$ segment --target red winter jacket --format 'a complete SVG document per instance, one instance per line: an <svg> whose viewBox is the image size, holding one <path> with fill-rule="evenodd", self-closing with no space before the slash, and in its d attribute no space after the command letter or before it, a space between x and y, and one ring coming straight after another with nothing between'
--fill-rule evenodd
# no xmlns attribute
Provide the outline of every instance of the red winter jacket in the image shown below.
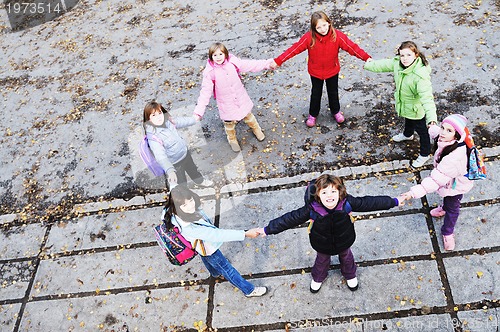
<svg viewBox="0 0 500 332"><path fill-rule="evenodd" d="M308 49L308 71L311 76L324 80L338 74L340 70L340 65L338 57L339 49L346 51L351 55L355 56L364 61L371 57L355 43L350 40L345 34L338 30L333 29L337 37L332 41L332 29L324 37L316 32L316 41L314 46L310 48L312 37L310 30L303 35L299 41L295 43L278 57L274 59L279 66L286 61Z"/></svg>

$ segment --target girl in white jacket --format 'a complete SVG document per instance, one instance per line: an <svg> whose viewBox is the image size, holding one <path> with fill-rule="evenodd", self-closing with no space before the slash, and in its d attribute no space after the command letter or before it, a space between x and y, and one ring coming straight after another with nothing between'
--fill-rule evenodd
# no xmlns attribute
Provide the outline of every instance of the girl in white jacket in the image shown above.
<svg viewBox="0 0 500 332"><path fill-rule="evenodd" d="M437 149L434 155L434 168L429 176L423 179L421 184L412 187L407 193L403 194L406 198L419 198L429 193L436 192L443 197L443 205L431 210L430 213L433 217L440 217L444 216L444 222L441 230L445 250L454 250L455 244L454 228L460 212L460 203L464 193L469 192L473 186L473 182L466 177L468 159L466 146L464 142L467 138L466 127L467 120L464 116L457 114L453 114L443 119L437 142Z"/></svg>
<svg viewBox="0 0 500 332"><path fill-rule="evenodd" d="M165 220L178 227L183 237L193 244L198 239L197 243L201 243L194 248L199 254L205 266L212 277L216 278L222 276L232 284L244 293L246 297L263 296L267 291L267 287L257 287L243 278L240 274L223 255L219 249L224 242L235 241L243 241L245 237L254 238L258 237L260 234L257 229L241 230L220 229L215 226L201 208L200 197L183 185L179 185L172 189L167 203Z"/></svg>
<svg viewBox="0 0 500 332"><path fill-rule="evenodd" d="M187 182L186 174L188 174L197 185L204 187L210 187L214 185L213 181L204 178L198 169L193 160L187 145L183 138L177 133L177 128L181 128L193 125L197 122L197 117L179 117L174 120L162 105L157 102L153 101L146 104L143 114L143 124L148 140L149 146L155 158L167 175L167 179L170 187Z"/></svg>

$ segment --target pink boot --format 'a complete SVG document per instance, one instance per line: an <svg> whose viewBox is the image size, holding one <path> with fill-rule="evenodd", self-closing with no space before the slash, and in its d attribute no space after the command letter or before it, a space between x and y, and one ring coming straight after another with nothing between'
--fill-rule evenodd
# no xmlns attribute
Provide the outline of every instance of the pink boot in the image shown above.
<svg viewBox="0 0 500 332"><path fill-rule="evenodd" d="M431 210L430 212L431 216L436 217L436 218L443 217L446 213L446 211L442 209L442 206L438 206L438 207Z"/></svg>
<svg viewBox="0 0 500 332"><path fill-rule="evenodd" d="M344 122L345 120L345 119L342 113L340 111L335 114L334 113L334 117L337 123L340 124Z"/></svg>
<svg viewBox="0 0 500 332"><path fill-rule="evenodd" d="M310 115L309 115L307 120L306 121L306 126L310 128L315 126L316 122L316 117L314 117Z"/></svg>
<svg viewBox="0 0 500 332"><path fill-rule="evenodd" d="M450 251L455 249L455 241L454 234L449 234L451 235L443 235L443 238L444 248L446 251Z"/></svg>

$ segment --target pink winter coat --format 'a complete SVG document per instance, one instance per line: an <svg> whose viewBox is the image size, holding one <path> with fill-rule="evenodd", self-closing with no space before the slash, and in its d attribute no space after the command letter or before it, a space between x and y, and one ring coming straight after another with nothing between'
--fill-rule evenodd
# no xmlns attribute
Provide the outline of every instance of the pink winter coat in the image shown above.
<svg viewBox="0 0 500 332"><path fill-rule="evenodd" d="M460 146L443 158L438 164L436 160L441 153L444 147L453 143L454 141L449 142L438 142L438 148L434 157L434 168L429 176L423 179L421 184L412 187L410 190L414 198L418 198L422 197L428 193L436 192L442 197L449 196L453 196L469 192L473 186L473 182L464 176L467 172L467 151L465 145Z"/></svg>
<svg viewBox="0 0 500 332"><path fill-rule="evenodd" d="M240 78L239 73L246 72L256 72L269 69L273 59L263 60L251 60L241 59L231 54L220 66L209 59L203 73L203 79L200 93L194 113L202 117L209 102L211 97L215 91L220 118L225 121L240 121L252 111L253 104Z"/></svg>

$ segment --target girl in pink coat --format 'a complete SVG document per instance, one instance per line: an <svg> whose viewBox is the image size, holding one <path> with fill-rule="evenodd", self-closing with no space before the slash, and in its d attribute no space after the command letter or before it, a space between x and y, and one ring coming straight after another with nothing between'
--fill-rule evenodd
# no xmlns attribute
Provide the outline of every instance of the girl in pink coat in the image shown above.
<svg viewBox="0 0 500 332"><path fill-rule="evenodd" d="M241 59L229 53L226 47L221 43L214 43L209 48L207 65L203 71L203 79L200 93L194 113L201 119L209 102L212 95L216 99L220 117L223 121L228 141L233 151L237 152L241 150L237 140L235 128L237 123L242 120L251 128L254 134L259 141L263 141L265 136L255 117L251 112L253 104L248 94L245 89L240 76L240 72L256 72L269 69L273 59L263 60L249 60Z"/></svg>
<svg viewBox="0 0 500 332"><path fill-rule="evenodd" d="M460 212L460 203L464 193L469 192L473 186L473 182L466 177L468 159L466 146L464 141L467 137L466 130L467 119L463 116L458 114L453 114L443 119L436 144L437 148L434 155L434 168L429 176L423 179L421 184L412 187L407 193L403 194L406 198L419 198L425 195L436 191L443 199L443 205L433 209L429 213L434 217L440 217L444 216L444 222L441 230L445 250L454 250L455 246L454 228ZM432 138L431 129L429 130Z"/></svg>

